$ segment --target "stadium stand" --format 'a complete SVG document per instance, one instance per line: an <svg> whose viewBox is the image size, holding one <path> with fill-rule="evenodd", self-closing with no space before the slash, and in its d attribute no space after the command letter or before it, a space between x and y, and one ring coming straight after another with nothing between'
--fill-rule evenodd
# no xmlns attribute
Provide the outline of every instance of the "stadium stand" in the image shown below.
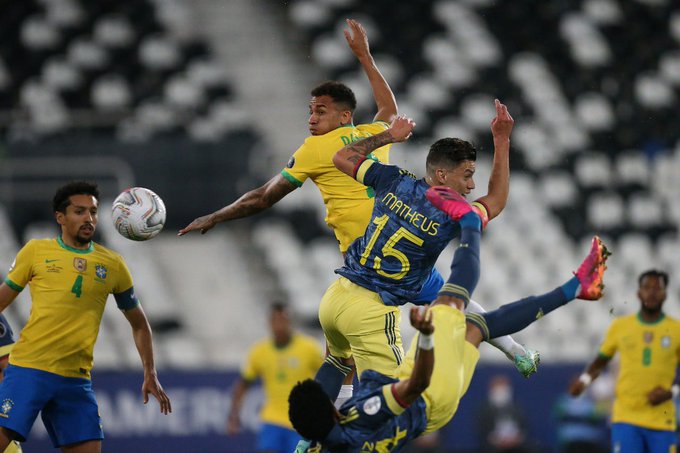
<svg viewBox="0 0 680 453"><path fill-rule="evenodd" d="M329 1L317 2L298 0L290 3L286 11L291 22L306 34L314 61L332 76L355 87L360 103L358 115L367 120L368 86L339 33L348 13L365 23L378 65L386 61L386 76L395 89L401 112L414 117L418 125L412 144L393 148L393 161L422 175L424 151L431 142L443 136L457 136L475 141L485 155L491 148L489 128L493 96L503 99L517 120L513 137L511 199L507 209L486 233L484 270L477 298L490 306L558 283L551 276L566 274L585 240L594 232L605 236L618 256L608 276L608 294L603 305L576 308L560 329L575 332L585 324L593 327L592 334L575 337L573 348L550 348L548 359L576 359L599 341L598 326L606 325L610 311L626 310L624 297L634 294L635 277L643 268L668 265L678 244L678 204L669 193L676 189L679 135L670 110L678 93L678 12L672 2L616 2L605 0L552 3L430 0L401 5L398 12L389 15L379 14L390 2ZM526 333L527 341L551 343L549 322ZM314 240L301 236L296 254L313 254ZM442 272L446 272L449 256L441 256ZM555 27L556 35L543 34L544 27ZM678 293L680 283L671 281L671 292ZM485 186L486 176L478 171L478 182ZM532 220L521 212L531 205ZM482 160L479 167L488 167L488 161ZM545 276L545 268L557 271Z"/></svg>
<svg viewBox="0 0 680 453"><path fill-rule="evenodd" d="M575 265L586 240L594 231L604 236L620 258L611 265L605 304L573 308L558 327L548 320L525 334L526 341L550 350L545 360L577 359L580 353L596 344L609 317L627 308L621 303L634 292L634 278L646 265L678 269L680 206L675 199L680 188L680 134L674 126L672 110L680 84L680 11L670 2L591 0L554 3L426 0L404 4L390 16L378 13L391 5L388 1L297 0L272 7L283 23L267 18L268 27L287 27L298 54L310 50L309 73L349 82L359 98L358 119L369 119L370 88L342 38L343 19L350 14L366 26L377 63L395 90L401 112L414 117L418 125L412 142L394 147L393 161L421 175L428 144L445 135L472 139L480 148L477 195L483 193L490 163L492 99L499 96L514 114L511 203L486 232L483 277L476 297L489 307L555 285ZM226 29L211 43L198 36L186 1L143 0L86 2L81 0L36 0L21 2L1 1L0 23L0 132L11 156L70 154L118 155L130 165L137 180L159 187L171 212L168 228L184 225L185 221L222 205L282 167L293 150L267 146L262 155L250 152L267 132L251 127L252 110L238 100L243 86L231 82L228 64L244 58L248 51L212 51L221 39L233 39ZM309 183L277 205L273 212L247 221L228 240L242 244L227 250L275 280L267 290L251 293L244 289L248 278L232 279L232 286L218 286L244 300L279 292L293 303L308 325L315 326L318 301L340 263L331 233L323 223L324 210L317 191ZM202 257L213 256L224 236L206 236L192 245L197 251L173 247L169 233L152 242L153 255L164 257L162 265L103 228L101 237L139 265L137 280L150 286L145 291L166 296L149 298L149 315L159 332L160 355L175 367L228 366L238 362L236 353L226 360L209 337L226 338L214 318L205 332L194 318L207 322L219 306L215 294L205 292L214 282L195 286L196 299L214 301L205 316L185 290L167 285L169 275L178 280L182 269L172 269L173 256L188 255L208 275L218 268L233 270L233 259L203 263ZM109 315L102 332L101 364L135 363L135 356L106 344L125 337L125 321ZM593 330L577 337L571 350L551 348L553 328L571 332L587 324ZM268 143L302 143L286 120L290 136L268 136ZM19 247L17 240L2 237L5 261ZM210 352L204 358L180 359L194 346ZM440 257L441 272L447 273L450 250ZM277 100L267 97L257 112L258 117ZM181 171L186 177L183 188L171 183ZM206 155L204 160L191 158L184 148ZM189 203L186 192L201 194L201 200ZM680 291L680 279L671 279L671 292ZM234 153L217 158L221 149L246 150ZM12 315L24 320L28 313L12 308ZM157 171L147 161L157 159L164 171ZM241 69L243 78L265 76ZM143 162L134 158L144 151L150 158ZM256 336L259 326L243 330ZM205 141L215 148L198 148ZM215 19L206 28L220 26ZM555 34L542 33L549 26Z"/></svg>

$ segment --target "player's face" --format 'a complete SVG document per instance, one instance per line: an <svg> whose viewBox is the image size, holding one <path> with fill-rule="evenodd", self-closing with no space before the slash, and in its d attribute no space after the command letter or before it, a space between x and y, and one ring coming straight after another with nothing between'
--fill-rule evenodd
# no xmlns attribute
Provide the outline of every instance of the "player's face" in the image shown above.
<svg viewBox="0 0 680 453"><path fill-rule="evenodd" d="M654 276L646 276L642 281L639 287L638 296L641 302L642 309L650 313L656 313L660 311L666 298L666 289L663 281L660 277Z"/></svg>
<svg viewBox="0 0 680 453"><path fill-rule="evenodd" d="M475 187L474 176L476 166L475 161L467 160L462 162L457 167L440 169L436 170L436 175L441 185L447 186L464 196L468 195Z"/></svg>
<svg viewBox="0 0 680 453"><path fill-rule="evenodd" d="M291 334L292 330L292 326L291 321L289 315L285 310L283 311L276 310L272 313L270 322L272 333L274 337L277 342L286 342L289 338Z"/></svg>
<svg viewBox="0 0 680 453"><path fill-rule="evenodd" d="M310 116L308 120L308 127L312 136L323 135L340 127L351 123L352 114L349 110L343 109L335 103L330 96L324 95L323 96L313 97L310 102L309 107Z"/></svg>
<svg viewBox="0 0 680 453"><path fill-rule="evenodd" d="M92 240L98 221L98 203L96 198L90 195L74 195L70 197L70 204L66 209L66 213L56 212L57 222L61 225L62 231L62 239L68 243L67 239L78 245L87 245Z"/></svg>

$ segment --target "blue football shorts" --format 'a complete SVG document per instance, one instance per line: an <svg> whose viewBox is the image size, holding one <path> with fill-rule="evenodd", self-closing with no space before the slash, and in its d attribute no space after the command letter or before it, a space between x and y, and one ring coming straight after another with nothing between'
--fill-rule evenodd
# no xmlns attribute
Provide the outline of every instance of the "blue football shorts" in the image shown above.
<svg viewBox="0 0 680 453"><path fill-rule="evenodd" d="M277 425L265 423L261 425L257 440L257 451L268 451L284 453L290 453L294 452L298 443L301 438L294 430Z"/></svg>
<svg viewBox="0 0 680 453"><path fill-rule="evenodd" d="M611 433L612 441L612 451L618 453L671 453L675 451L676 439L675 431L656 430L645 428L626 423L612 423Z"/></svg>
<svg viewBox="0 0 680 453"><path fill-rule="evenodd" d="M40 412L46 429L55 448L89 440L100 440L104 437L98 407L90 380L83 378L71 378L31 368L10 365L6 368L4 380L0 384L0 425L17 433L19 441L25 441L35 420Z"/></svg>

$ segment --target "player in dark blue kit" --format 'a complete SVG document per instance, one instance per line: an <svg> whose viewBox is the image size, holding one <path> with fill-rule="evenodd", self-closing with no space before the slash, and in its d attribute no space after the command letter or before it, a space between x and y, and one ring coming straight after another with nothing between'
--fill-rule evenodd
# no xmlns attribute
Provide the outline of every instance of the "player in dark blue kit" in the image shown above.
<svg viewBox="0 0 680 453"><path fill-rule="evenodd" d="M435 299L444 281L433 269L439 255L452 239L460 236L460 224L438 209L425 198L425 191L432 186L445 185L461 194L468 194L474 187L476 149L467 141L456 139L442 139L433 144L427 157L427 178L419 179L396 166L385 165L364 157L363 151L406 140L411 134L414 124L410 119L400 117L395 119L389 129L376 135L348 145L335 154L334 163L339 169L375 191L375 202L372 218L364 235L353 242L347 252L344 266L336 272L342 276L329 287L320 304L319 317L331 356L339 360L354 358L358 376L364 369L371 369L394 378L404 356L399 328L400 306L408 302L428 303ZM501 184L473 204L473 209L480 214L484 223L500 213L507 199L507 184ZM499 143L495 150L502 157L494 156L494 171L504 173L505 177L492 179L507 181L507 161L508 143ZM321 369L316 379L328 383L331 394L340 377ZM511 120L504 106L497 101L497 118L504 114ZM511 122L503 139L508 142Z"/></svg>
<svg viewBox="0 0 680 453"><path fill-rule="evenodd" d="M479 279L479 243L482 222L461 197L449 188L430 188L426 196L456 220L461 232L461 244L456 250L451 268L451 275L429 310L411 309L411 323L420 333L414 340L397 379L369 369L364 372L355 395L338 410L334 407L330 397L318 382L310 380L299 383L292 391L289 400L289 415L295 429L303 436L318 442L309 451L368 451L398 451L410 440L424 433L435 431L445 425L455 414L460 400L467 390L479 357L478 346L482 341L519 331L544 315L576 298L595 300L602 296L602 280L608 251L599 239L594 237L590 252L572 278L559 288L540 296L526 298L482 315L468 315L467 323L464 308Z"/></svg>

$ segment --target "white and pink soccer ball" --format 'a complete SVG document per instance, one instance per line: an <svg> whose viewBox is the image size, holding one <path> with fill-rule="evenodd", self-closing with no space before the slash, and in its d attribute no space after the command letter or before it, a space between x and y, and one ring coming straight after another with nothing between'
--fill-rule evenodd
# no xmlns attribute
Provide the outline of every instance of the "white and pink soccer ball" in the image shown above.
<svg viewBox="0 0 680 453"><path fill-rule="evenodd" d="M140 187L134 187L125 190L117 196L112 205L112 216L115 229L125 238L136 241L146 241L156 236L163 228L166 218L166 209L163 201L157 194L148 189Z"/></svg>

